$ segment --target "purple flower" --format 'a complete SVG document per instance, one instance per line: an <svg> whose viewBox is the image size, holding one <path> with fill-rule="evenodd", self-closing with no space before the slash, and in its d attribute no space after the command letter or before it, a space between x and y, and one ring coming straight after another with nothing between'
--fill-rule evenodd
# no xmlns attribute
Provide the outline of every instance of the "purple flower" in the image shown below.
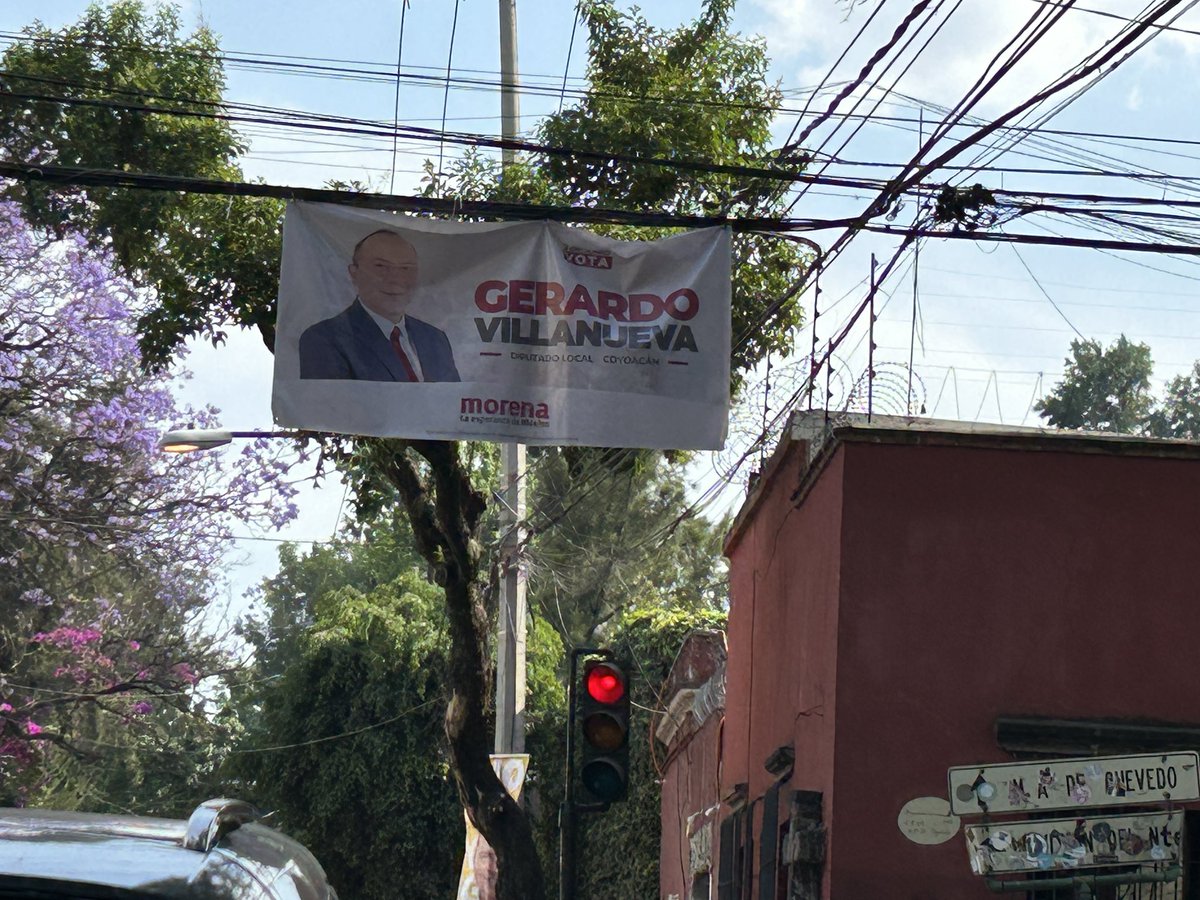
<svg viewBox="0 0 1200 900"><path fill-rule="evenodd" d="M46 607L53 604L53 598L40 588L33 588L23 592L20 596L21 601L40 607Z"/></svg>
<svg viewBox="0 0 1200 900"><path fill-rule="evenodd" d="M63 682L92 688L167 677L194 685L205 675L198 661L173 665L141 653L142 648L181 645L177 659L193 659L184 623L224 592L223 565L234 527L281 524L295 516L295 486L288 477L302 455L286 442L259 442L242 452L169 457L156 451L157 436L166 429L215 427L221 421L215 408L185 408L171 393L181 372L144 373L138 345L137 320L148 309L146 297L115 269L110 253L94 249L82 235L53 236L33 230L20 218L17 204L0 200L0 320L5 339L0 345L0 391L9 414L0 417L0 521L6 523L0 565L18 600L3 627L25 645L5 677L38 689L62 690ZM13 715L13 703L0 705L24 733L0 740L0 781L27 773L15 791L45 776L37 770L58 751L47 742L29 740L42 726ZM54 731L69 736L73 728L70 703L63 703ZM128 698L134 715L149 715L154 704ZM124 594L114 594L109 572L129 573L118 581Z"/></svg>

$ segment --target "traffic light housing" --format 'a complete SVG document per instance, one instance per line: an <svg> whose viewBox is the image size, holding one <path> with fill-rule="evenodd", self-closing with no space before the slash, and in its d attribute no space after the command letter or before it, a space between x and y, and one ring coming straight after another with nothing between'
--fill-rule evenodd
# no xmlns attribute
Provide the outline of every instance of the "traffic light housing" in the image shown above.
<svg viewBox="0 0 1200 900"><path fill-rule="evenodd" d="M607 807L610 803L625 799L628 791L630 703L628 678L625 668L609 659L594 659L586 662L578 689L581 754L578 772L581 789L579 800L586 805Z"/></svg>

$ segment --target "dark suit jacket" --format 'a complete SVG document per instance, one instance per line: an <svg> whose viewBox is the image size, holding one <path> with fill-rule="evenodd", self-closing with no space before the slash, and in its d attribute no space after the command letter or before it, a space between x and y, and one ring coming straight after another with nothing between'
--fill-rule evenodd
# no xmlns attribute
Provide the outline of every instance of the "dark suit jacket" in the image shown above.
<svg viewBox="0 0 1200 900"><path fill-rule="evenodd" d="M301 379L344 379L405 382L409 380L402 364L396 356L388 339L357 298L352 305L337 315L314 324L304 331L299 343L300 375ZM431 382L460 382L449 341L442 330L411 316L405 316L407 334L417 354L424 380Z"/></svg>

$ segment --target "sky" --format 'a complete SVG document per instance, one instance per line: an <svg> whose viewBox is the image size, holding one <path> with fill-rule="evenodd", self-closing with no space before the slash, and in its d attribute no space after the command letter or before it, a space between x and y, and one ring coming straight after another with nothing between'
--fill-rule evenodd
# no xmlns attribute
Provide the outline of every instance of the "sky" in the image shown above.
<svg viewBox="0 0 1200 900"><path fill-rule="evenodd" d="M877 293L875 412L905 413L908 405L938 418L1038 425L1033 405L1060 378L1071 340L1083 336L1108 344L1121 334L1152 347L1157 387L1200 359L1200 308L1195 257L929 239L905 257ZM423 126L494 135L499 129L497 5L483 0L413 0L402 14L400 1L186 0L181 11L188 26L204 20L229 54L227 99L243 103ZM1199 182L1200 12L1198 8L1042 123L1045 131L985 155L983 171L942 171L931 179L996 188L1178 199L1190 198ZM813 131L804 146L821 151L809 172L854 178L887 178L914 155L920 139L985 71L985 65L1040 7L1039 0L943 0L930 6L940 13L871 93L853 93L830 121ZM786 100L775 129L778 142L819 113L889 37L913 3L896 0L741 0L733 22L739 32L762 35ZM400 194L418 191L423 161L456 152L435 143L291 133L253 125L242 131L251 148L243 164L248 175L276 184L319 187L332 179L357 180ZM581 88L585 72L584 37L569 0L517 0L522 126L527 131ZM1135 0L1081 0L970 111L982 119L995 118L1036 93L1096 49L1147 6ZM270 357L254 334L236 334L221 348L195 346L187 364L194 376L179 386L184 400L217 405L231 429L270 428ZM702 485L729 476L722 505L736 504L755 454L735 473L729 471L799 388L812 342L812 291L801 297L809 323L796 336L796 355L760 369L735 412L729 446L693 470ZM839 330L866 293L872 253L885 265L900 244L894 235L860 235L820 277L819 347ZM344 490L335 478L303 496L301 517L281 537L326 541L344 511ZM0 1L0 44L35 17L55 29L76 19L87 4L81 0ZM847 403L868 366L865 317L836 350L830 380L835 405ZM856 215L872 197L863 190L816 184L799 196L791 215L815 218ZM273 570L276 534L238 541L232 591L235 595ZM1004 232L1112 237L1080 226L1078 217L1040 214L1004 224ZM699 0L654 0L643 13L657 25L673 26L695 15ZM915 202L893 211L896 226L913 221ZM840 234L828 229L806 235L827 248ZM978 165L978 147L952 161L965 166ZM398 94L394 73L398 55L404 76ZM919 54L914 52L939 23L943 23Z"/></svg>

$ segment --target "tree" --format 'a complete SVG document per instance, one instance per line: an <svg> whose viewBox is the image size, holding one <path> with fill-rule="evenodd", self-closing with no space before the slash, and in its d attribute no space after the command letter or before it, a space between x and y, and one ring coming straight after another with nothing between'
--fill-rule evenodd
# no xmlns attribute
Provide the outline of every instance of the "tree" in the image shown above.
<svg viewBox="0 0 1200 900"><path fill-rule="evenodd" d="M1200 438L1200 362L1196 362L1188 374L1176 376L1167 385L1164 399L1148 418L1147 429L1150 434L1159 437L1194 440Z"/></svg>
<svg viewBox="0 0 1200 900"><path fill-rule="evenodd" d="M1063 380L1050 393L1035 404L1035 410L1054 427L1103 431L1131 434L1144 432L1154 404L1149 385L1153 367L1149 346L1141 343L1135 344L1122 335L1105 350L1095 340L1074 340L1071 344L1071 357L1067 359Z"/></svg>
<svg viewBox="0 0 1200 900"><path fill-rule="evenodd" d="M449 770L447 746L439 728L447 693L442 677L449 652L446 614L437 589L422 577L423 561L416 553L406 521L383 507L368 525L355 521L338 540L300 555L290 544L280 550L280 573L266 582L260 596L262 611L242 629L255 650L255 665L232 683L230 713L242 735L224 770L228 790L278 814L281 826L317 850L332 883L342 894L368 900L390 900L403 883L406 897L444 897L456 888L462 841L461 816ZM548 626L535 627L529 641L529 720L534 731L545 727L546 711L562 708L562 691L555 674L563 646ZM536 758L532 778L557 767L559 759Z"/></svg>
<svg viewBox="0 0 1200 900"><path fill-rule="evenodd" d="M1063 381L1033 407L1055 427L1093 430L1176 439L1200 439L1200 362L1195 363L1189 373L1175 377L1167 384L1161 401L1151 391L1153 365L1149 346L1143 343L1135 344L1122 335L1105 350L1095 340L1071 342L1072 358L1067 359Z"/></svg>
<svg viewBox="0 0 1200 900"><path fill-rule="evenodd" d="M246 728L226 767L238 795L278 814L280 826L316 851L331 881L341 894L363 900L389 900L403 884L404 897L440 898L454 892L462 826L439 727L446 698L441 677L447 655L447 629L439 591L413 569L366 590L347 585L312 596L312 624L293 630L291 654L287 634L276 627L261 633L266 639L285 638L261 647L255 681L242 704L252 703L256 713L242 718ZM305 561L294 560L288 578L299 568L313 570L332 560L324 550ZM282 602L299 599L268 586L269 608L282 611ZM287 660L278 676L261 676L259 672L276 668Z"/></svg>
<svg viewBox="0 0 1200 900"><path fill-rule="evenodd" d="M654 609L720 610L725 605L726 585L720 550L727 522L710 523L690 510L681 469L658 454L628 454L616 462L602 453L545 449L531 455L530 499L532 532L529 545L529 603L557 630L566 646L590 646L620 627L621 617L628 611Z"/></svg>
<svg viewBox="0 0 1200 900"><path fill-rule="evenodd" d="M225 81L216 37L203 26L183 37L178 7L163 4L148 12L139 0L118 0L108 5L92 4L78 23L57 33L35 24L3 54L0 78L0 146L4 158L24 162L235 181L243 180L238 160L246 148L227 122L212 115L220 110ZM283 205L276 201L169 191L147 192L26 182L5 189L35 227L86 234L93 247L108 247L121 270L138 284L154 288L155 303L142 310L139 326L144 363L153 368L165 367L187 338L200 333L219 341L227 324L258 328L272 347Z"/></svg>
<svg viewBox="0 0 1200 900"><path fill-rule="evenodd" d="M173 795L195 767L188 737L208 730L194 687L200 679L230 664L218 648L198 637L198 620L221 586L217 565L235 519L282 523L292 515L286 463L264 445L250 445L231 466L218 458L165 460L155 447L160 429L211 422L215 411L178 409L163 377L143 374L132 320L142 303L131 284L113 274L111 259L90 252L79 237L51 243L21 219L14 203L0 205L0 466L0 710L0 803L55 796L72 806L104 804L108 789L122 783L124 805L170 805L183 799ZM153 747L167 754L150 764L138 757ZM172 774L160 768L169 759L181 764Z"/></svg>
<svg viewBox="0 0 1200 900"><path fill-rule="evenodd" d="M497 853L500 898L540 898L544 891L527 818L500 785L488 761L489 625L495 612L482 588L480 535L486 506L461 447L438 442L362 440L333 449L345 466L370 470L399 493L412 525L414 539L436 583L443 589L450 640L447 683L451 691L445 721L451 766L462 805ZM647 146L629 144L649 129L622 129L620 119L652 124L667 116L690 151L715 154L699 163L749 162L760 157L780 94L762 79L766 64L762 44L727 34L733 0L708 0L696 23L668 32L652 29L638 16L619 13L607 0L592 0L579 8L590 32L589 72L593 82L586 114L567 113L546 124L545 136L559 141L611 140L617 143L589 148L607 154L676 149L675 137L664 133ZM126 271L157 290L157 305L141 318L142 340L150 364L165 364L187 335L214 334L229 321L260 328L271 346L279 206L255 201L150 200L116 191L83 188L69 214L98 242L111 240ZM0 114L0 146L16 158L44 162L77 158L86 165L164 166L157 171L181 172L173 160L135 159L125 138L131 129L153 132L160 121L185 121L162 112L161 90L143 74L176 54L201 62L219 77L220 59L183 41L170 21L156 30L129 0L121 0L116 19L93 8L82 31L56 35L36 29L5 55L5 68L26 77L26 82L4 81L15 102ZM779 183L689 170L687 178L650 165L589 167L581 157L573 161L535 160L525 168L531 190L546 185L547 195L598 203L612 173L620 171L634 208L771 212ZM795 306L779 302L805 260L792 245L761 238L741 238L735 251L738 274L734 320L734 378L773 349L786 349L799 314ZM55 79L73 92L68 101L28 97L28 78ZM232 174L239 149L234 142L214 141L207 163ZM48 198L23 189L17 195L30 215L68 218L57 206L47 214ZM67 54L64 48L81 43L86 47L119 45L125 57L111 61L103 54ZM60 110L86 107L104 128L88 128ZM677 110L672 92L698 74L702 76ZM127 213L145 204L147 215L105 215L122 202ZM45 115L25 116L25 104L51 107ZM607 132L591 131L591 118L610 120ZM631 102L608 104L602 96L626 93ZM195 74L184 72L180 80L191 90Z"/></svg>

